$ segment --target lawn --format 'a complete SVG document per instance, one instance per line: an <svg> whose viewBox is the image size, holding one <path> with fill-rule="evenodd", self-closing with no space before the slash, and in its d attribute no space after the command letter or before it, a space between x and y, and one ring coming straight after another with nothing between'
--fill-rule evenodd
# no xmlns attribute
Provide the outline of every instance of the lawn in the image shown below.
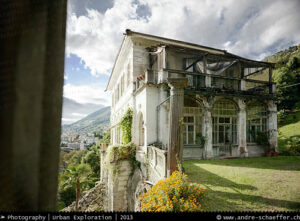
<svg viewBox="0 0 300 221"><path fill-rule="evenodd" d="M191 182L201 184L206 190L207 197L204 201L203 206L204 211L264 211L285 210L300 211L300 156L280 156L278 157L268 157L237 159L215 160L190 160L183 163L185 171Z"/></svg>
<svg viewBox="0 0 300 221"><path fill-rule="evenodd" d="M300 139L300 111L294 111L286 116L284 120L277 126L279 126L278 131L278 144L280 152L284 152L286 151L288 147L287 144L291 139L295 139L296 137L299 141Z"/></svg>

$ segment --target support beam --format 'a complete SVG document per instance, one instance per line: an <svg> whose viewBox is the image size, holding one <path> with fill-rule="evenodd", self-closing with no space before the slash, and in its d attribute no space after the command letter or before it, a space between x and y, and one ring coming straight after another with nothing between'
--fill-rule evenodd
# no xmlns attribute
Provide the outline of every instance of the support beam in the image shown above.
<svg viewBox="0 0 300 221"><path fill-rule="evenodd" d="M187 84L187 78L168 78L167 81L171 89L170 100L169 123L169 131L168 154L168 160L167 164L168 176L169 176L177 169L178 163L181 163L182 159L183 149L183 145L181 137L181 125L180 121L182 120L182 109L184 105L184 88Z"/></svg>

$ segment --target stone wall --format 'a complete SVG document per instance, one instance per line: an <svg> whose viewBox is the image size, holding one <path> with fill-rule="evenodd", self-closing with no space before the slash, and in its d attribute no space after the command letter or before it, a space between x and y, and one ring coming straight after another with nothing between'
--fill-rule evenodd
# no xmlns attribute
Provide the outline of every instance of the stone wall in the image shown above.
<svg viewBox="0 0 300 221"><path fill-rule="evenodd" d="M107 188L107 201L106 210L109 211L128 211L128 200L129 196L128 191L129 186L128 183L133 171L132 170L132 166L129 160L122 160L115 163L111 163L110 167L114 169L108 169L107 184L106 182Z"/></svg>

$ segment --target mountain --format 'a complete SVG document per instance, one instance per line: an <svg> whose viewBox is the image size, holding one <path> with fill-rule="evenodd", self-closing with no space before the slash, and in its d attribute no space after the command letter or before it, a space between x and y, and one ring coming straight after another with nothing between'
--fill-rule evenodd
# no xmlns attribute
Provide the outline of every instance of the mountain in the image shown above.
<svg viewBox="0 0 300 221"><path fill-rule="evenodd" d="M101 104L85 103L79 103L74 100L69 98L63 97L63 114L62 123L65 124L76 121L82 117L86 116L104 107L105 106Z"/></svg>
<svg viewBox="0 0 300 221"><path fill-rule="evenodd" d="M110 111L110 107L104 107L97 111L92 113L80 120L74 123L67 125L63 125L62 128L62 133L65 134L79 134L90 133L98 131L104 131L109 128Z"/></svg>

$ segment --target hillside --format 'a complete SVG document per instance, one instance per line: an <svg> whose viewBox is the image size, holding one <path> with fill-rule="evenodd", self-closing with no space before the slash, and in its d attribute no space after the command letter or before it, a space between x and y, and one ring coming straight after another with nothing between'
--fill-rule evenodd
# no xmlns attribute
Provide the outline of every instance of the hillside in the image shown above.
<svg viewBox="0 0 300 221"><path fill-rule="evenodd" d="M278 100L278 110L286 110L291 111L300 108L300 84L299 86L300 80L300 45L294 46L282 51L278 52L273 55L266 58L265 61L267 61L275 63L275 67L273 70L273 80L276 84L277 88ZM288 87L295 84L299 84L292 87Z"/></svg>
<svg viewBox="0 0 300 221"><path fill-rule="evenodd" d="M84 118L76 122L69 125L63 125L62 128L62 133L65 134L81 134L94 132L98 131L102 131L108 129L109 125L110 113L110 107L105 107L103 108L90 114Z"/></svg>
<svg viewBox="0 0 300 221"><path fill-rule="evenodd" d="M273 71L273 81L276 83L278 96L278 143L281 154L300 154L300 85L295 85L296 84L300 83L300 45L294 46L282 51L278 52L273 55L266 58L265 61L267 61L275 63L275 68ZM294 85L295 86L290 87L286 87L290 85Z"/></svg>

